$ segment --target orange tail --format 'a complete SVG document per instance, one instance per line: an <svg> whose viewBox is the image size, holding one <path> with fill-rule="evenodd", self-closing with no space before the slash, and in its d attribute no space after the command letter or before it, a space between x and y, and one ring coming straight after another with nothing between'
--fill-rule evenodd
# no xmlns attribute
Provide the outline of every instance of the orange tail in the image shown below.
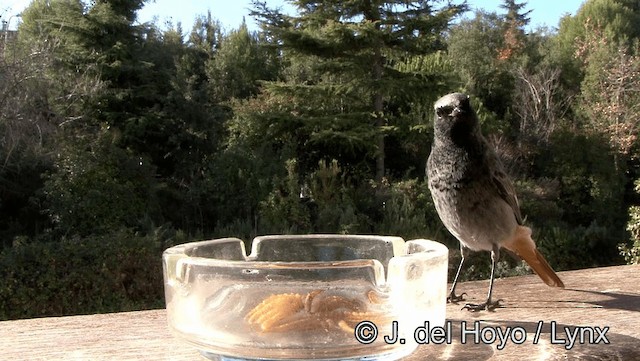
<svg viewBox="0 0 640 361"><path fill-rule="evenodd" d="M524 260L533 270L548 286L565 288L563 283L542 255L536 248L535 243L531 237L532 232L530 228L523 226L518 226L515 233L514 237L504 243L502 246L507 249L513 252Z"/></svg>

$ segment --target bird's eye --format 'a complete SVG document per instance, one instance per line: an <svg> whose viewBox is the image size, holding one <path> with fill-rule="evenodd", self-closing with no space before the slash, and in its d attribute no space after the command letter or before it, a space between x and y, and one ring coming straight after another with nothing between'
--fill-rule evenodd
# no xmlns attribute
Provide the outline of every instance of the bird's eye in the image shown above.
<svg viewBox="0 0 640 361"><path fill-rule="evenodd" d="M436 110L436 114L440 117L446 116L450 114L452 109L451 107L447 106L441 106L443 107L438 107Z"/></svg>

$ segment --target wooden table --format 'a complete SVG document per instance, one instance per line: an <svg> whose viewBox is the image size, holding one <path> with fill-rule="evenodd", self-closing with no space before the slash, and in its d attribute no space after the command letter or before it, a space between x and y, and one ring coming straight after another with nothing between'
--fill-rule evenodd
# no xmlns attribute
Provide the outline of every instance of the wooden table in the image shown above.
<svg viewBox="0 0 640 361"><path fill-rule="evenodd" d="M424 345L403 360L564 360L568 359L611 360L640 360L640 266L634 265L560 272L567 289L548 288L535 275L500 279L495 282L494 296L504 299L503 308L475 313L460 309L462 304L447 306L447 314L451 330L451 340L440 345ZM21 320L0 322L0 360L204 360L198 352L173 338L167 328L165 310ZM475 302L485 299L488 281L460 283L459 292L466 292L468 301ZM572 348L568 346L573 335L578 335ZM498 337L510 332L504 342ZM476 333L481 337L477 344L473 338ZM463 329L467 342L462 344Z"/></svg>

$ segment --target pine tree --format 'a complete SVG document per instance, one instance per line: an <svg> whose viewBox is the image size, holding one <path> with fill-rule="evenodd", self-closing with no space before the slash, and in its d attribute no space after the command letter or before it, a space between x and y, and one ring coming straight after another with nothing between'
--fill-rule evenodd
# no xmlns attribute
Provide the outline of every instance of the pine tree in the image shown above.
<svg viewBox="0 0 640 361"><path fill-rule="evenodd" d="M262 42L258 34L250 32L244 20L239 28L223 36L215 58L207 63L207 73L212 81L214 98L220 101L226 101L233 98L242 99L255 95L258 91L258 81L274 80L278 69L277 57L273 55L271 51L261 46Z"/></svg>
<svg viewBox="0 0 640 361"><path fill-rule="evenodd" d="M526 45L525 43L526 39L524 27L528 25L530 21L529 14L533 11L520 12L527 6L527 2L518 3L514 0L503 0L503 4L500 7L506 10L505 20L503 33L504 39L504 48L500 50L498 56L500 60L507 60L516 55L524 49Z"/></svg>
<svg viewBox="0 0 640 361"><path fill-rule="evenodd" d="M312 152L308 145L316 145L315 151L339 159L362 159L363 155L375 159L375 179L380 182L385 175L385 137L395 130L394 99L429 91L429 82L413 74L398 71L397 64L413 56L431 53L443 47L442 35L452 19L466 9L466 4L436 6L437 1L371 0L340 1L336 0L315 1L307 0L290 1L298 11L297 15L289 16L267 7L265 2L254 0L252 14L256 16L268 38L280 47L284 55L295 68L295 81L272 84L266 89L273 94L282 94L288 97L293 122L300 122L305 131L297 130L296 137L306 153ZM317 158L308 162L317 165Z"/></svg>

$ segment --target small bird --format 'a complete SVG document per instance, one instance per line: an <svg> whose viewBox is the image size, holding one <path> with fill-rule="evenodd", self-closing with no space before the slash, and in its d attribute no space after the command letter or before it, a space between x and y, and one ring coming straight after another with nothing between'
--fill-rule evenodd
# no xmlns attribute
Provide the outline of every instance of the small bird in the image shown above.
<svg viewBox="0 0 640 361"><path fill-rule="evenodd" d="M465 259L469 251L491 251L491 277L486 302L478 304L467 303L464 308L471 311L492 310L499 306L499 301L492 300L495 267L500 255L501 248L505 248L526 261L533 270L547 285L555 287L564 287L563 283L537 249L531 236L532 230L524 225L514 187L496 154L481 132L477 117L471 106L469 96L459 93L454 93L443 96L435 103L434 142L427 163L427 172L428 184L438 215L445 226L460 242L462 258L456 274L447 300L454 303L463 300L463 293L459 296L455 294L456 285Z"/></svg>

